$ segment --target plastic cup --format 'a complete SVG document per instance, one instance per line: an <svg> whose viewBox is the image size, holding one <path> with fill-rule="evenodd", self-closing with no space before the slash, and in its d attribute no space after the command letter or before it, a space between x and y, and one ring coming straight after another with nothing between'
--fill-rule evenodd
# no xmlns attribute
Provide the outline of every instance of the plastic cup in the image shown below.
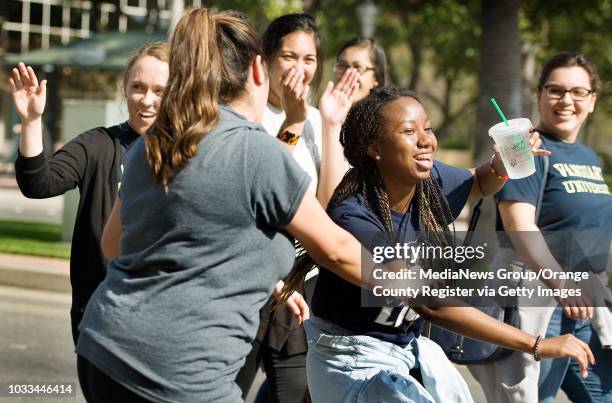
<svg viewBox="0 0 612 403"><path fill-rule="evenodd" d="M508 126L503 122L497 124L489 129L489 135L500 148L502 160L510 179L520 179L532 175L535 171L535 165L534 158L529 139L530 135L529 131L532 126L530 120L526 118L508 119Z"/></svg>

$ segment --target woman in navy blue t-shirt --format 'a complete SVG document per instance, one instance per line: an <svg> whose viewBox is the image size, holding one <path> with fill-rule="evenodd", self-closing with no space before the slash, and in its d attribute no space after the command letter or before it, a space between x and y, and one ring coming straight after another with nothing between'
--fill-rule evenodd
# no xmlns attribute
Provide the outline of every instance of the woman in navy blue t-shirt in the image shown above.
<svg viewBox="0 0 612 403"><path fill-rule="evenodd" d="M361 287L350 284L341 271L334 274L322 269L313 300L313 318L305 323L309 345L307 365L309 391L313 401L353 402L384 401L472 402L467 385L438 346L420 335L423 321L419 315L437 324L464 335L544 357L569 356L577 360L584 371L592 357L586 344L571 336L545 340L499 322L471 307L409 307L392 299L383 308L364 308L360 297L378 283L363 279ZM368 251L375 252L373 246L393 245L417 239L417 234L429 234L436 246L451 242L452 236L448 227L459 213L469 197L484 197L497 192L504 183L505 171L497 150L492 161L469 170L451 167L433 160L437 144L430 122L422 105L410 91L394 86L376 89L352 107L342 128L341 138L346 158L352 167L334 193L327 210L336 223L354 235ZM287 281L289 291L312 262L307 258L301 261ZM532 145L535 155L548 155L539 148L538 134L533 134ZM423 382L415 381L409 370L419 367ZM402 261L396 260L390 264L406 268ZM420 261L421 267L430 265L431 261ZM362 266L362 279L368 278L363 271L368 269Z"/></svg>
<svg viewBox="0 0 612 403"><path fill-rule="evenodd" d="M580 142L578 136L583 123L594 109L598 88L598 80L595 68L583 55L572 53L558 53L544 65L538 84L538 107L540 120L537 130L541 133L544 148L552 152L546 165L542 159L536 159L536 173L526 178L509 182L495 197L499 214L498 231L505 231L511 241L502 242L498 261L522 270L523 262L518 259L515 250L519 252L528 266L561 272L588 272L591 279L607 284L606 265L610 247L612 203L612 197L604 180L601 164L594 151ZM612 320L607 308L595 300L590 303L570 298L558 299L559 307L541 308L520 306L521 326L525 331L553 336L569 333L588 343L596 359L596 363L585 379L582 375L579 367L565 358L538 363L525 355L515 353L501 361L469 368L481 384L489 401L508 402L538 401L542 403L553 403L561 386L572 401L612 402L612 351L602 348L602 340L612 338ZM552 288L572 289L578 287L569 280L564 284L546 284ZM586 293L593 299L595 288ZM598 293L604 288L596 284ZM536 215L538 200L541 206Z"/></svg>

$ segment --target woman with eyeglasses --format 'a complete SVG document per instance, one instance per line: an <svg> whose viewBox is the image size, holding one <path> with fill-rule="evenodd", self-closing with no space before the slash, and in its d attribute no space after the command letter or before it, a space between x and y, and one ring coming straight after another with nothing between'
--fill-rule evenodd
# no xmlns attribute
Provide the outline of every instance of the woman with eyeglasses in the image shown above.
<svg viewBox="0 0 612 403"><path fill-rule="evenodd" d="M337 59L333 66L333 70L337 78L340 79L347 69L353 67L359 74L359 86L354 101L362 100L374 88L390 84L389 70L385 51L375 39L368 37L363 37L359 36L352 39L343 44L337 54Z"/></svg>
<svg viewBox="0 0 612 403"><path fill-rule="evenodd" d="M538 109L540 121L537 130L540 134L545 148L551 152L546 173L544 159L536 159L536 173L524 179L509 181L495 197L498 211L497 231L506 231L509 239L500 239L501 252L510 265L521 271L524 262L530 267L548 268L561 271L587 270L605 285L607 281L606 266L597 264L597 250L604 241L609 249L612 209L612 198L603 178L601 164L594 151L580 142L579 133L589 114L593 112L597 97L598 77L595 66L582 55L574 53L558 53L544 65L538 84ZM521 326L525 331L550 337L570 333L588 344L597 362L583 379L577 365L565 357L538 363L529 355L516 352L502 360L486 365L470 366L471 371L482 386L488 402L553 402L560 387L573 402L612 402L612 351L603 349L599 338L607 336L593 332L609 313L606 308L589 307L591 301L557 300L561 306L556 308L541 308L519 307L521 315ZM579 238L592 233L599 233L597 242L581 242ZM566 283L558 286L567 289L573 287ZM536 218L536 211L539 199L541 207ZM575 258L582 255L580 264ZM518 261L517 252L523 258Z"/></svg>

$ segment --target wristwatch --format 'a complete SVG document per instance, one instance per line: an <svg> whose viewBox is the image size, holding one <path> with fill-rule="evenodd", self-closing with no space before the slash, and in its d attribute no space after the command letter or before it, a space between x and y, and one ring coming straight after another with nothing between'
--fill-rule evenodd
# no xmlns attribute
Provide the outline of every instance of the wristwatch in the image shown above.
<svg viewBox="0 0 612 403"><path fill-rule="evenodd" d="M300 138L300 135L294 133L288 130L284 130L277 135L277 138L281 141L287 144L292 146L297 144Z"/></svg>

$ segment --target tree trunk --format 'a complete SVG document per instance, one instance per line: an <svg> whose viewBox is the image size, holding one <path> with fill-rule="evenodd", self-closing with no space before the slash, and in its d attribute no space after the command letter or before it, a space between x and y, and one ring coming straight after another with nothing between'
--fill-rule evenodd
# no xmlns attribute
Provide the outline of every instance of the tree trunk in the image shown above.
<svg viewBox="0 0 612 403"><path fill-rule="evenodd" d="M304 0L303 3L303 9L304 13L309 13L307 14L315 15L318 10L320 9L320 1L318 0Z"/></svg>
<svg viewBox="0 0 612 403"><path fill-rule="evenodd" d="M452 102L453 86L455 82L456 74L449 74L444 77L445 85L443 100L441 104L441 109L442 117L440 126L436 134L439 142L444 139L450 135L449 130L452 124Z"/></svg>
<svg viewBox="0 0 612 403"><path fill-rule="evenodd" d="M501 121L490 101L494 97L508 119L520 117L522 113L521 74L521 45L518 15L520 0L482 0L481 4L482 10L481 20L482 26L479 81L480 93L477 108L477 117L474 149L475 165L489 159L492 153L492 140L488 135L488 128ZM479 225L480 230L492 230L494 221L494 205L490 197L484 205Z"/></svg>
<svg viewBox="0 0 612 403"><path fill-rule="evenodd" d="M408 43L409 47L411 51L412 59L412 68L410 76L410 80L408 84L408 88L413 91L417 91L419 85L420 79L420 75L422 63L422 52L423 50L420 41L416 38L409 38Z"/></svg>
<svg viewBox="0 0 612 403"><path fill-rule="evenodd" d="M534 92L537 86L536 67L536 53L539 48L535 45L528 45L523 47L523 53L522 86L522 116L531 119L534 126L537 124L537 118L534 112L534 101L536 98L537 91Z"/></svg>
<svg viewBox="0 0 612 403"><path fill-rule="evenodd" d="M534 110L534 106L537 102L537 85L538 77L536 76L537 68L536 54L541 50L548 46L550 29L550 25L547 16L537 17L532 18L538 18L540 25L541 39L530 43L526 43L522 45L523 51L523 76L522 80L523 102L523 116L531 119L535 127L540 119L537 115L537 106Z"/></svg>

